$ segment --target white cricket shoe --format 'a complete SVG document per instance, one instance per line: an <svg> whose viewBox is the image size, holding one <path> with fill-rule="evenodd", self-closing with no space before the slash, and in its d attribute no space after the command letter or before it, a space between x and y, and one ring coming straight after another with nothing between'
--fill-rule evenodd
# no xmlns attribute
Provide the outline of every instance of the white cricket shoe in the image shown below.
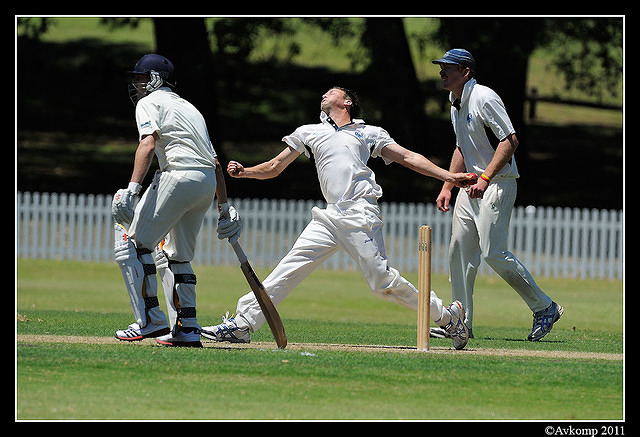
<svg viewBox="0 0 640 437"><path fill-rule="evenodd" d="M218 325L203 327L201 329L201 335L206 338L219 342L227 341L233 343L250 343L250 334L248 329L242 329L238 327L233 317L229 318L229 314L228 311L223 318L223 322Z"/></svg>
<svg viewBox="0 0 640 437"><path fill-rule="evenodd" d="M200 340L200 330L196 328L174 327L173 331L166 335L156 338L156 342L164 346L177 347L197 347L201 348L202 344Z"/></svg>
<svg viewBox="0 0 640 437"><path fill-rule="evenodd" d="M430 337L433 338L437 338L441 339L452 338L444 329L444 328L436 326L437 327L430 327ZM469 339L473 339L474 337L473 332L471 328L469 328Z"/></svg>
<svg viewBox="0 0 640 437"><path fill-rule="evenodd" d="M465 312L460 301L455 301L446 308L449 312L451 316L451 320L450 323L443 327L446 332L453 342L455 349L459 350L465 347L469 338L469 330L464 322L465 316Z"/></svg>
<svg viewBox="0 0 640 437"><path fill-rule="evenodd" d="M164 335L170 332L169 326L165 325L164 326L152 324L150 321L145 327L141 328L138 324L134 322L125 329L116 331L115 338L122 341L139 341L145 338L152 338Z"/></svg>

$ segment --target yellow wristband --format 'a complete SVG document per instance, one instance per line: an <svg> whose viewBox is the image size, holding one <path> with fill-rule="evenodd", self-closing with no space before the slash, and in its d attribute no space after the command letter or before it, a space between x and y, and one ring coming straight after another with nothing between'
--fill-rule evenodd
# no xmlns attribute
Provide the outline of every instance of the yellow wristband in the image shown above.
<svg viewBox="0 0 640 437"><path fill-rule="evenodd" d="M491 178L490 178L483 173L482 173L480 177L482 179L486 181L487 182L491 182Z"/></svg>

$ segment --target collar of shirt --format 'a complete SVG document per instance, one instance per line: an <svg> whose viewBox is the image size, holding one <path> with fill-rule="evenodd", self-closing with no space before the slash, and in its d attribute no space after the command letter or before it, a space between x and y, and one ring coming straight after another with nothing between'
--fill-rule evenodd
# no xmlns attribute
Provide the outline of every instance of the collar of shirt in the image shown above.
<svg viewBox="0 0 640 437"><path fill-rule="evenodd" d="M471 93L473 88L477 82L475 78L473 78L466 82L463 88L462 97L457 99L452 92L450 92L449 99L451 103L456 109L460 110L461 105L467 102Z"/></svg>
<svg viewBox="0 0 640 437"><path fill-rule="evenodd" d="M362 119L354 119L349 123L343 126L339 126L323 111L321 111L320 115L320 119L322 123L324 123L328 124L333 127L336 131L347 126L358 124L365 124L364 120Z"/></svg>

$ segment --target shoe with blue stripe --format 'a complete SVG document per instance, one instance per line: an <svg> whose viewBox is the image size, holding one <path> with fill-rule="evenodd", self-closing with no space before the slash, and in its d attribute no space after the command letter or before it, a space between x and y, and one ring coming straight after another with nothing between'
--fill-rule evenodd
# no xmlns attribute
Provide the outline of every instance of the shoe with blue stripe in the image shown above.
<svg viewBox="0 0 640 437"><path fill-rule="evenodd" d="M219 342L244 343L250 343L250 334L248 329L243 329L239 328L234 318L229 316L229 313L226 313L221 324L201 328L201 336L205 337L205 338Z"/></svg>
<svg viewBox="0 0 640 437"><path fill-rule="evenodd" d="M533 328L527 339L530 341L538 341L550 332L554 323L560 319L564 311L563 307L553 302L550 306L544 310L537 312L533 314Z"/></svg>
<svg viewBox="0 0 640 437"><path fill-rule="evenodd" d="M455 349L459 350L465 347L469 339L469 330L465 324L465 312L462 303L458 301L455 301L445 309L450 312L451 318L450 323L443 327L448 337L452 339Z"/></svg>

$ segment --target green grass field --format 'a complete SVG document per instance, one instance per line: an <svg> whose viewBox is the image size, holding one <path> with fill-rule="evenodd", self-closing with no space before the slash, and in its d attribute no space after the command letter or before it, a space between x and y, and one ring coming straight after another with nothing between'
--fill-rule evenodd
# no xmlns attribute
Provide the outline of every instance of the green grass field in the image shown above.
<svg viewBox="0 0 640 437"><path fill-rule="evenodd" d="M23 420L390 420L609 421L624 420L623 295L622 282L539 279L540 285L565 307L565 315L542 342L524 342L531 326L531 313L502 281L492 277L479 278L476 293L475 337L463 352L453 350L448 340L432 339L432 352L415 352L416 313L373 297L359 273L317 270L279 306L290 343L286 350L278 350L266 325L253 335L251 347L205 342L202 350L157 347L152 340L125 345L112 338L114 331L132 322L131 311L117 265L18 259L17 264L16 312L17 348L16 419ZM237 298L248 289L239 269L194 266L198 277L198 312L200 324L218 323L226 311L234 311ZM435 276L432 287L448 302L449 296L447 277ZM388 345L394 348L323 347L319 344ZM418 275L406 275L415 283ZM268 271L257 271L262 278Z"/></svg>

